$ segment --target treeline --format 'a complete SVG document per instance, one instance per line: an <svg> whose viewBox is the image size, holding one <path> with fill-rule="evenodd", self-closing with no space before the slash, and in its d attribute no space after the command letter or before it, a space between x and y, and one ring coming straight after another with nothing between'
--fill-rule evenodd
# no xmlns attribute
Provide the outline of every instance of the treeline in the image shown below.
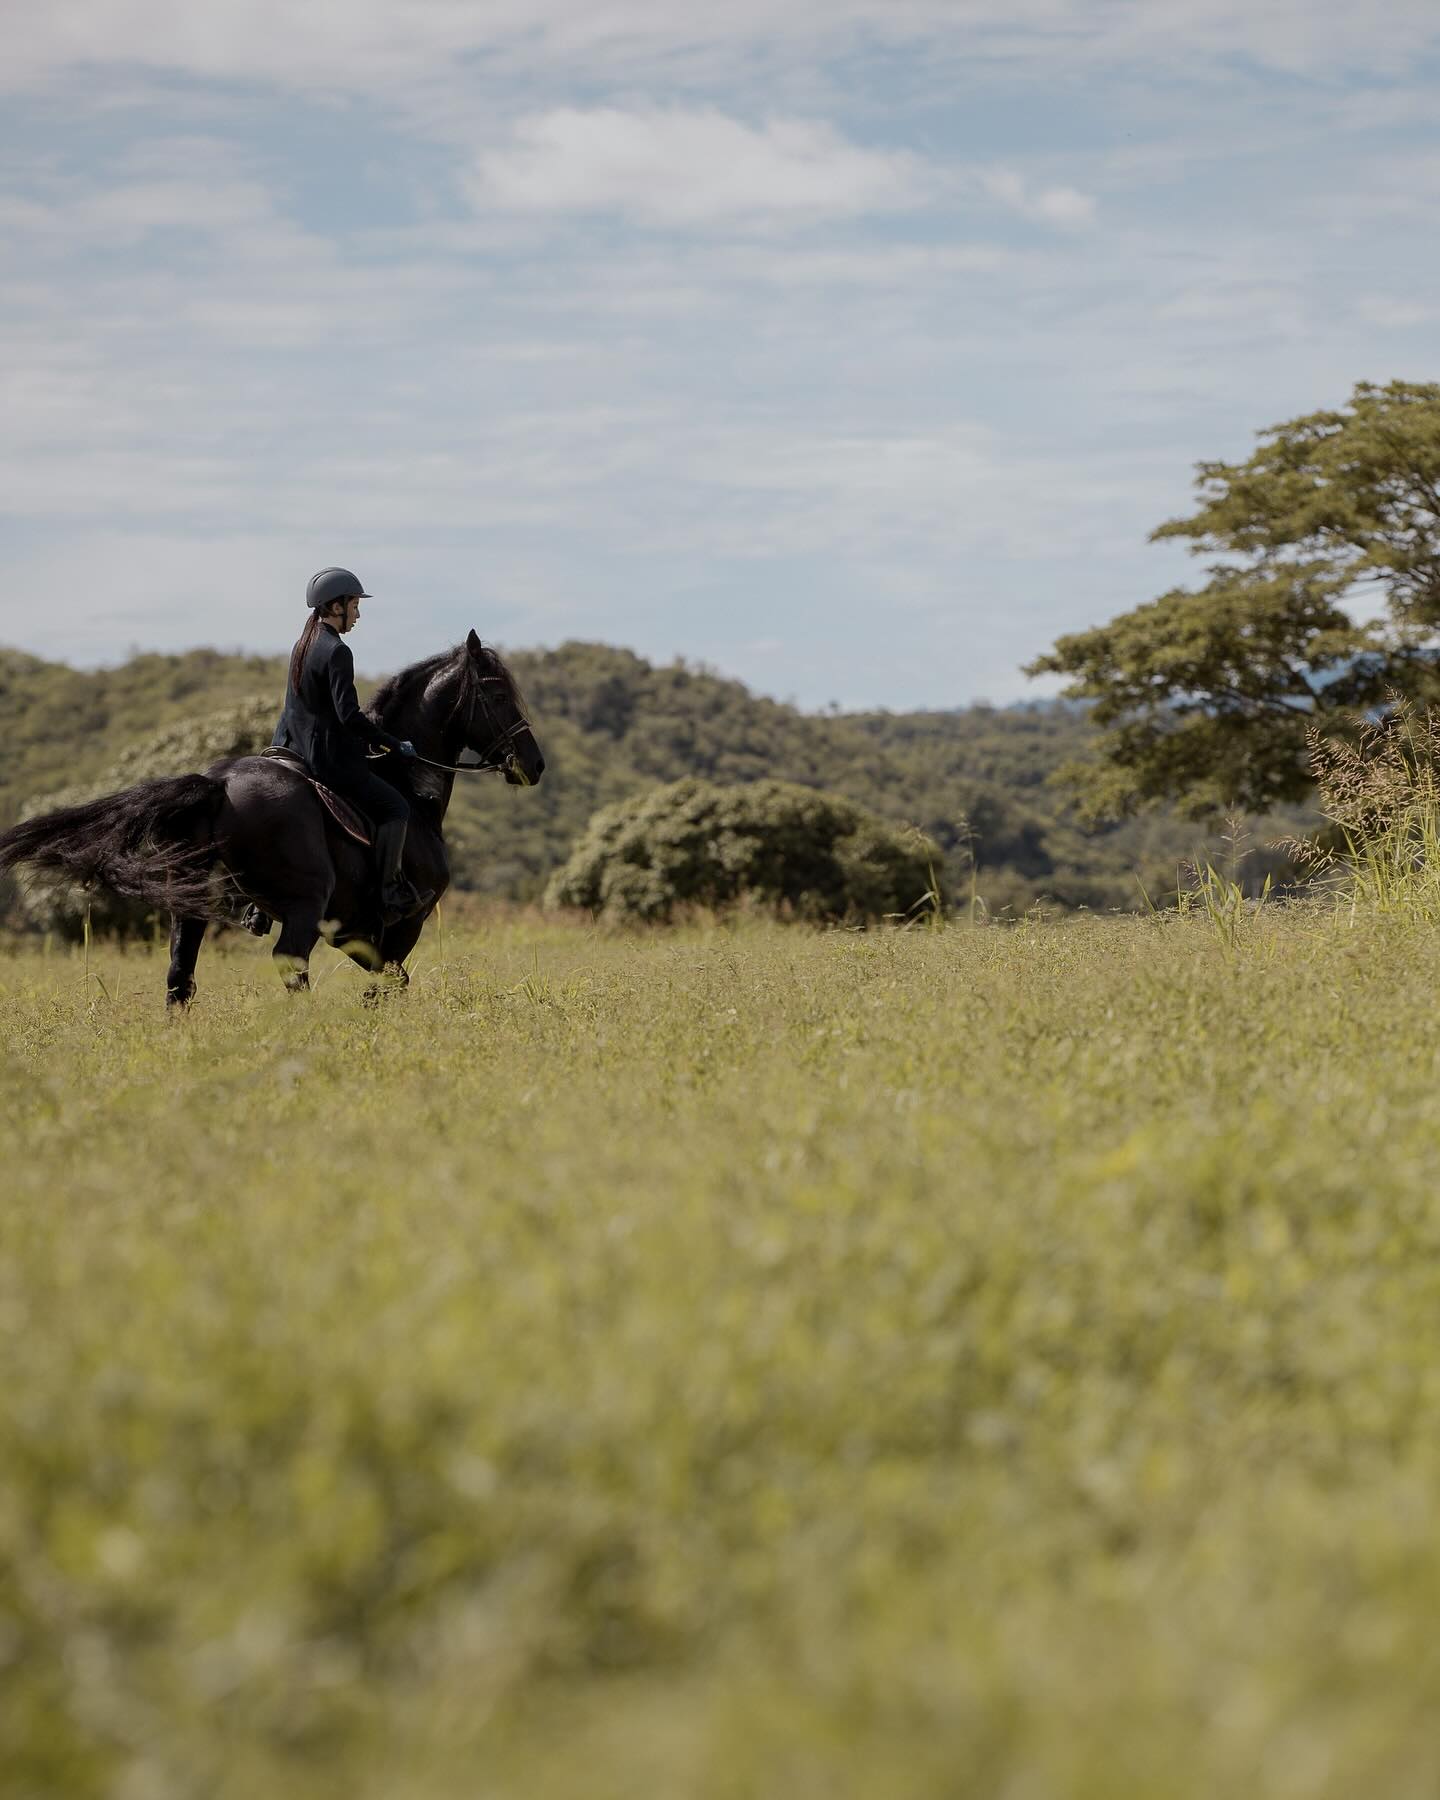
<svg viewBox="0 0 1440 1800"><path fill-rule="evenodd" d="M253 696L283 690L284 661L201 649L178 655L141 653L112 670L80 671L17 651L0 648L0 829L14 821L32 796L98 779L132 744L161 727L195 718Z"/></svg>
<svg viewBox="0 0 1440 1800"><path fill-rule="evenodd" d="M654 784L694 775L722 784L778 779L842 795L893 821L917 825L940 847L951 894L980 897L992 912L1022 912L1037 902L1063 908L1133 907L1141 900L1137 874L1153 896L1175 888L1178 866L1203 840L1197 826L1161 812L1106 827L1090 828L1050 778L1058 766L1086 753L1092 730L1082 709L1054 702L1004 709L981 705L941 712L813 714L750 693L742 684L685 663L655 667L630 651L574 641L551 651L517 652L509 659L527 696L549 768L539 789L523 792L482 777L459 781L449 832L458 886L520 901L538 897L598 808ZM284 661L196 650L182 655L142 655L115 669L85 673L13 652L0 652L0 823L9 823L34 797L73 790L123 770L130 779L144 772L143 739L173 749L190 741L187 732L165 729L193 720L197 746L204 737L203 721L250 699L279 708Z"/></svg>
<svg viewBox="0 0 1440 1800"><path fill-rule="evenodd" d="M657 668L630 652L598 644L570 643L548 652L518 654L510 659L528 695L548 761L546 779L533 794L478 782L461 794L453 818L467 885L492 894L537 896L597 808L647 785L693 775L724 784L771 778L834 792L896 822L917 825L942 849L946 886L963 899L974 891L993 912L1023 912L1037 902L1063 908L1132 908L1142 903L1137 875L1154 897L1175 889L1179 864L1210 839L1195 824L1159 811L1104 827L1087 826L1072 800L1049 780L1059 766L1086 754L1092 732L1083 708L1047 702L1002 709L984 705L920 713L810 713L750 693L741 683L681 663Z"/></svg>

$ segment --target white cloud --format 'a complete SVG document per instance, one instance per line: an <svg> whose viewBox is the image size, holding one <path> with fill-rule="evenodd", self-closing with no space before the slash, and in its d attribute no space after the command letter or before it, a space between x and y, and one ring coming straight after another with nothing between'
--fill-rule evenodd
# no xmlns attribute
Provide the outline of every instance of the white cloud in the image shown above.
<svg viewBox="0 0 1440 1800"><path fill-rule="evenodd" d="M30 238L62 247L69 253L81 244L110 248L129 248L158 231L184 231L206 236L230 234L275 220L264 190L254 183L208 183L186 179L119 183L65 196L50 203L27 201L14 196L0 196L0 223L17 238Z"/></svg>
<svg viewBox="0 0 1440 1800"><path fill-rule="evenodd" d="M82 176L43 167L28 173L19 158L9 160L0 190L0 225L29 259L54 253L71 258L88 252L133 250L164 233L222 246L231 261L280 260L293 272L333 258L333 245L317 234L303 232L285 217L253 165L255 159L232 143L215 137L160 136L145 138L101 168L88 168Z"/></svg>
<svg viewBox="0 0 1440 1800"><path fill-rule="evenodd" d="M1436 116L1436 100L1433 86L1387 83L1338 99L1334 109L1337 126L1342 129L1356 132L1385 131L1416 124L1432 125Z"/></svg>
<svg viewBox="0 0 1440 1800"><path fill-rule="evenodd" d="M1358 304L1358 311L1367 322L1388 330L1407 330L1430 324L1440 316L1435 306L1410 298L1403 299L1392 296L1372 294L1362 296Z"/></svg>
<svg viewBox="0 0 1440 1800"><path fill-rule="evenodd" d="M124 656L130 648L173 642L177 620L191 624L182 642L277 647L291 634L305 580L317 560L315 546L300 535L217 533L191 537L175 531L78 528L29 549L12 548L3 558L7 587L0 597L0 643L43 643L46 654L66 656L82 663Z"/></svg>
<svg viewBox="0 0 1440 1800"><path fill-rule="evenodd" d="M917 205L926 186L923 165L907 153L870 151L851 145L825 124L783 119L755 128L713 109L629 112L608 108L585 111L563 108L519 120L511 146L481 153L471 189L477 201L511 209L542 212L593 211L624 213L660 224L686 225L725 220L832 218Z"/></svg>
<svg viewBox="0 0 1440 1800"><path fill-rule="evenodd" d="M1071 0L784 0L734 0L706 7L680 0L405 0L116 0L49 0L9 8L0 86L24 87L68 71L120 65L231 80L253 79L330 94L387 91L446 75L476 56L610 73L693 74L700 61L728 58L732 66L759 46L807 54L849 42L922 43L936 53L1019 65L1048 61L1191 67L1197 57L1230 65L1239 57L1291 72L1403 72L1440 38L1433 0L1385 0L1380 12L1338 0Z"/></svg>
<svg viewBox="0 0 1440 1800"><path fill-rule="evenodd" d="M518 120L509 145L480 151L469 188L476 205L537 214L595 212L622 215L659 226L760 226L893 213L977 194L1034 223L1072 231L1095 223L1096 198L1068 185L1041 185L1014 168L943 169L905 151L862 149L819 121L778 120L756 127L714 109L643 111L562 108ZM993 264L996 252L977 247L969 256ZM968 254L964 248L949 247L950 256Z"/></svg>
<svg viewBox="0 0 1440 1800"><path fill-rule="evenodd" d="M1144 61L1197 56L1230 65L1242 57L1266 68L1294 75L1408 73L1417 57L1440 40L1440 22L1430 0L1382 0L1378 7L1355 6L1350 0L1162 0L1128 0L1103 8L1075 0L1065 9L1075 20L1091 13L1090 49L1108 59Z"/></svg>
<svg viewBox="0 0 1440 1800"><path fill-rule="evenodd" d="M1274 81L1248 57L1299 70L1376 69L1437 35L1440 11L1390 0L1386 31L1334 1L1144 0L731 0L723 9L663 0L67 0L10 9L1 82L57 84L14 116L33 153L0 176L0 418L0 638L84 656L223 635L278 648L309 569L338 558L404 604L370 616L365 665L375 669L495 617L511 643L573 633L704 655L782 688L896 704L1007 692L1003 673L1049 641L1186 577L1144 533L1186 507L1194 458L1243 454L1255 426L1344 399L1354 378L1427 373L1438 174L1420 138L1419 66L1397 142L1337 138L1336 121L1384 129L1388 90L1345 113L1349 82ZM910 662L873 620L910 608ZM223 591L196 610L196 563L223 568ZM787 670L761 643L791 645Z"/></svg>
<svg viewBox="0 0 1440 1800"><path fill-rule="evenodd" d="M992 198L1021 216L1037 222L1069 229L1088 226L1094 222L1096 207L1095 198L1068 186L1037 187L1014 169L994 169L980 177L982 189Z"/></svg>
<svg viewBox="0 0 1440 1800"><path fill-rule="evenodd" d="M1233 334L1233 328L1269 323L1294 330L1303 311L1303 283L1283 283L1214 278L1202 286L1187 287L1159 304L1156 311L1157 320L1174 322L1187 327L1219 326Z"/></svg>
<svg viewBox="0 0 1440 1800"><path fill-rule="evenodd" d="M705 269L706 285L746 283L779 287L841 289L901 289L946 292L959 280L980 276L996 276L1014 270L1026 260L1010 247L987 244L903 244L849 248L742 243L723 246L708 258Z"/></svg>

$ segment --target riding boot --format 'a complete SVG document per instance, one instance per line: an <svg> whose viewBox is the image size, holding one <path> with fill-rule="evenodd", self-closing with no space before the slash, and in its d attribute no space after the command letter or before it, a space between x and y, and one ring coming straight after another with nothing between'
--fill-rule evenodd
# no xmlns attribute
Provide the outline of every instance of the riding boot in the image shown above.
<svg viewBox="0 0 1440 1800"><path fill-rule="evenodd" d="M434 890L418 890L401 871L408 824L404 819L386 821L376 828L375 848L379 874L381 911L384 924L393 925L424 909L434 898Z"/></svg>

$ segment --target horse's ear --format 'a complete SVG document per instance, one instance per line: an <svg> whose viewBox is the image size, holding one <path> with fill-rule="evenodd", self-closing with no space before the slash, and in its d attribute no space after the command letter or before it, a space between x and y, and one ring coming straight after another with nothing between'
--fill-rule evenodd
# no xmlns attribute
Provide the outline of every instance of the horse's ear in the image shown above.
<svg viewBox="0 0 1440 1800"><path fill-rule="evenodd" d="M478 660L482 657L482 644L473 627L468 633L466 641L466 648L472 657Z"/></svg>

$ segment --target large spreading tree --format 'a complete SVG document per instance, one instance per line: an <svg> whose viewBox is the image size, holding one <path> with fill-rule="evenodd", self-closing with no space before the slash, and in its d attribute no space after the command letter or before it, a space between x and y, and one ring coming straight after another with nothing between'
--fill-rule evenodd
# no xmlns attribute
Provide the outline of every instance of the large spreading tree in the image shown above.
<svg viewBox="0 0 1440 1800"><path fill-rule="evenodd" d="M1308 415L1267 429L1247 462L1198 465L1199 510L1158 527L1152 539L1181 539L1212 560L1204 586L1173 590L1095 629L1063 637L1027 671L1068 676L1066 696L1090 702L1098 732L1093 759L1065 770L1090 814L1115 817L1164 799L1196 817L1233 807L1260 812L1304 797L1311 785L1305 732L1311 726L1333 729L1397 692L1423 701L1440 695L1440 383L1358 384L1346 408Z"/></svg>

